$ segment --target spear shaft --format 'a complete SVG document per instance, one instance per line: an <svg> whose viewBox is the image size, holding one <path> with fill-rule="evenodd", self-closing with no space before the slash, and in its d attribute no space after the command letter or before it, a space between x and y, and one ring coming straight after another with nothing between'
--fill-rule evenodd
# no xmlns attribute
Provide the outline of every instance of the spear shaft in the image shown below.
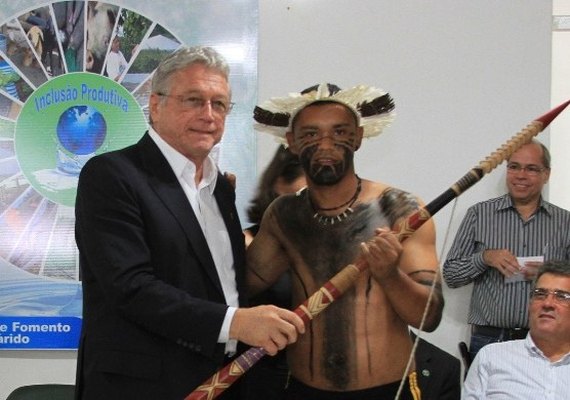
<svg viewBox="0 0 570 400"><path fill-rule="evenodd" d="M487 174L507 159L522 146L528 143L541 132L570 104L569 100L534 120L495 151L488 156L435 199L406 218L397 228L396 235L400 241L404 241L442 208L483 178ZM306 324L347 291L356 281L360 273L368 268L367 263L360 257L354 263L347 265L300 305L294 311ZM238 379L258 361L267 354L264 349L253 346L217 372L187 396L184 400L213 400Z"/></svg>

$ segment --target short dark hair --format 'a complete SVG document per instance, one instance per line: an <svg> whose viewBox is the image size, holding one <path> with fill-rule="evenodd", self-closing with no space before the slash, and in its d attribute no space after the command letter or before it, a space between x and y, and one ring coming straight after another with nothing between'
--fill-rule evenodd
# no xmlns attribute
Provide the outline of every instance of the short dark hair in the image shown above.
<svg viewBox="0 0 570 400"><path fill-rule="evenodd" d="M535 285L539 278L544 274L549 273L555 275L561 276L570 277L570 262L566 261L557 260L553 260L543 264L538 270L537 275L535 279Z"/></svg>
<svg viewBox="0 0 570 400"><path fill-rule="evenodd" d="M316 101L307 105L297 112L294 117L291 123L291 131L294 132L294 127L296 123L298 118L303 112L305 110L312 107L322 106L332 104L338 104L344 107L353 117L355 123L358 128L359 124L359 118L350 107L340 102L332 100L324 100L320 101Z"/></svg>

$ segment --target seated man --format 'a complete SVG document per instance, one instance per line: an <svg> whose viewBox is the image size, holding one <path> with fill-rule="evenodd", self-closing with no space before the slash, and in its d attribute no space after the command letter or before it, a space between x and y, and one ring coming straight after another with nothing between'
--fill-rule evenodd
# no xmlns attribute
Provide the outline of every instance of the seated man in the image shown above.
<svg viewBox="0 0 570 400"><path fill-rule="evenodd" d="M544 398L555 399L567 399L570 392L570 322L570 263L550 262L540 267L534 287L531 293L529 311L530 331L525 339L491 344L482 348L475 358L469 370L464 386L462 399L466 400L483 399L487 400L500 399L527 399L532 400Z"/></svg>

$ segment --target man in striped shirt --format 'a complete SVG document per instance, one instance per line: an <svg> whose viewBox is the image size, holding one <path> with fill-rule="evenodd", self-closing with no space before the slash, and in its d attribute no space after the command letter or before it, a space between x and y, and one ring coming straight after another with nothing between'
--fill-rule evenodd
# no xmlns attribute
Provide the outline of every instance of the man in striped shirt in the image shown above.
<svg viewBox="0 0 570 400"><path fill-rule="evenodd" d="M469 208L456 236L443 267L443 276L449 288L456 288L474 282L468 321L472 325L470 352L472 357L488 343L524 338L528 330L528 305L530 289L538 267L547 260L568 260L570 255L570 212L545 201L540 194L550 175L550 155L546 147L536 140L519 148L508 160L506 179L508 194L478 203Z"/></svg>

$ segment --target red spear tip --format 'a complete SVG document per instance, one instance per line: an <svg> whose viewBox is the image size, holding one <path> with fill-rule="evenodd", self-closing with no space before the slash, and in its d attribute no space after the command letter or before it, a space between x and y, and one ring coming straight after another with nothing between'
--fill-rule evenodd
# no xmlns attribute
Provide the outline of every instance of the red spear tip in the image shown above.
<svg viewBox="0 0 570 400"><path fill-rule="evenodd" d="M544 129L570 104L570 100L568 100L560 105L534 120L541 122L543 125L543 129Z"/></svg>

